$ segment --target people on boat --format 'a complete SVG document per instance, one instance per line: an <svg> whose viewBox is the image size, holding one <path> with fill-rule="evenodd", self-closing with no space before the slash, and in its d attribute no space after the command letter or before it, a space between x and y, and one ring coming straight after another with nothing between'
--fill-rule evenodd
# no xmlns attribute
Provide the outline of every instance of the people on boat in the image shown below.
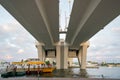
<svg viewBox="0 0 120 80"><path fill-rule="evenodd" d="M7 73L9 68L7 64L6 69L6 71Z"/></svg>
<svg viewBox="0 0 120 80"><path fill-rule="evenodd" d="M16 77L17 66L14 66L13 71L13 73Z"/></svg>

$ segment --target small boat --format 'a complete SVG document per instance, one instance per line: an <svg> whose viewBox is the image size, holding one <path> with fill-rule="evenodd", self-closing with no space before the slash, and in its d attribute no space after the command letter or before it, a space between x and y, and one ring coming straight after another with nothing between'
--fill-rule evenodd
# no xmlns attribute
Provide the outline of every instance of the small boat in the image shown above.
<svg viewBox="0 0 120 80"><path fill-rule="evenodd" d="M99 68L98 64L95 64L89 63L85 66L88 68Z"/></svg>
<svg viewBox="0 0 120 80"><path fill-rule="evenodd" d="M6 71L5 73L1 74L1 77L5 78L19 76L24 76L25 75L25 71L21 68L17 68L18 66L22 66L24 64L21 62L12 62L12 69L11 66L7 66Z"/></svg>
<svg viewBox="0 0 120 80"><path fill-rule="evenodd" d="M25 72L15 72L11 71L13 72L9 72L1 74L1 77L5 78L12 77L24 76L25 74Z"/></svg>

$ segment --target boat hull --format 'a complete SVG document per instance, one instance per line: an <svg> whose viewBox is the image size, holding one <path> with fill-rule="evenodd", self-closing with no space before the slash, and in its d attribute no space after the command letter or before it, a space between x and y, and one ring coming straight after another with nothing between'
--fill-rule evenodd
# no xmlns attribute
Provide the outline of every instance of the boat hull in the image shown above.
<svg viewBox="0 0 120 80"><path fill-rule="evenodd" d="M24 76L25 74L25 72L6 72L8 73L1 74L1 77L5 78L18 76Z"/></svg>
<svg viewBox="0 0 120 80"><path fill-rule="evenodd" d="M43 67L42 72L46 73L47 72L54 72L52 71L56 68L44 68Z"/></svg>

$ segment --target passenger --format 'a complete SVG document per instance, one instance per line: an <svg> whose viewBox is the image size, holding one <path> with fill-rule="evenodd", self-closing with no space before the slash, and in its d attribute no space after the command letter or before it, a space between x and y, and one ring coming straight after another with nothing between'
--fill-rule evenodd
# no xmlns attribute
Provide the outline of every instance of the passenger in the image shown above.
<svg viewBox="0 0 120 80"><path fill-rule="evenodd" d="M8 67L9 69L8 65L6 68L6 72L8 72Z"/></svg>
<svg viewBox="0 0 120 80"><path fill-rule="evenodd" d="M40 72L40 66L38 64L38 70L37 71L39 75Z"/></svg>
<svg viewBox="0 0 120 80"><path fill-rule="evenodd" d="M57 65L56 64L53 60L53 66Z"/></svg>
<svg viewBox="0 0 120 80"><path fill-rule="evenodd" d="M17 72L17 66L14 66L13 73L15 77L17 73L16 70Z"/></svg>

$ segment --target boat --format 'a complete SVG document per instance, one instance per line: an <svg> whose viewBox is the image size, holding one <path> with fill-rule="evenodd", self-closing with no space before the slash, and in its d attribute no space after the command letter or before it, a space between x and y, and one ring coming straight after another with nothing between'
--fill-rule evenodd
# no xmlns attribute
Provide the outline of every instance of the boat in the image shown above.
<svg viewBox="0 0 120 80"><path fill-rule="evenodd" d="M12 72L9 72L1 74L1 77L5 78L12 77L24 76L25 74L25 72L16 72L10 71Z"/></svg>
<svg viewBox="0 0 120 80"><path fill-rule="evenodd" d="M48 73L52 73L55 68L49 65L49 67L45 62L41 61L37 60L38 61L33 60L35 61L30 60L29 61L25 62L27 61L16 62L12 62L12 65L8 66L7 65L6 72L6 73L1 74L1 77L5 78L10 77L21 76L33 74L37 74Z"/></svg>
<svg viewBox="0 0 120 80"><path fill-rule="evenodd" d="M89 68L99 68L98 64L87 63L86 67Z"/></svg>
<svg viewBox="0 0 120 80"><path fill-rule="evenodd" d="M23 68L17 68L18 66L22 66L23 63L21 62L12 62L12 64L13 65L7 67L6 69L6 73L1 74L1 77L6 78L11 77L24 76L25 75L25 71L23 70L21 69ZM12 69L11 67L12 66Z"/></svg>
<svg viewBox="0 0 120 80"><path fill-rule="evenodd" d="M26 70L26 74L38 73L42 74L40 73L50 73L54 71L52 70L56 69L54 67L46 66L45 62L39 61L29 61L28 63L27 61L28 69ZM30 67L33 66L33 68Z"/></svg>
<svg viewBox="0 0 120 80"><path fill-rule="evenodd" d="M56 68L42 68L42 72L46 73L50 72L48 73L54 72L52 71Z"/></svg>
<svg viewBox="0 0 120 80"><path fill-rule="evenodd" d="M13 65L17 65L22 66L18 68L17 66L17 72L23 71L23 70L27 73L36 73L34 72L38 73L36 72L43 73L47 73L54 72L52 71L56 68L54 67L53 67L49 64L47 63L49 62L45 62L41 61L40 60L35 58L36 59L31 59L33 58L29 59L25 62L24 61L20 62L12 62ZM26 66L26 67L25 68L25 66Z"/></svg>

